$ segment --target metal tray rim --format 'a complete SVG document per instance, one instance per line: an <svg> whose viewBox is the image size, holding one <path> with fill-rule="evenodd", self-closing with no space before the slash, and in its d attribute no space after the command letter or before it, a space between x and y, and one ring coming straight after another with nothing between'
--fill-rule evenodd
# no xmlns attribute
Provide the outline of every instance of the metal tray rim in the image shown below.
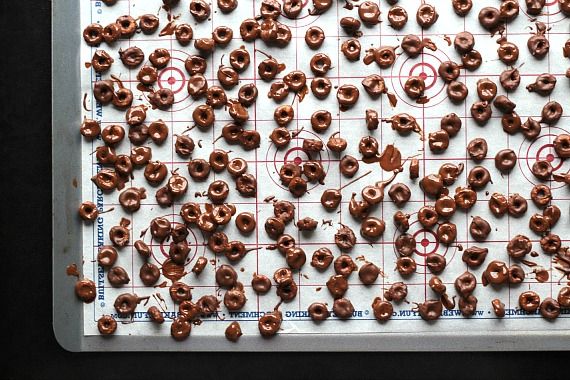
<svg viewBox="0 0 570 380"><path fill-rule="evenodd" d="M570 331L524 331L506 330L499 333L493 332L409 333L347 334L338 335L302 334L289 334L267 339L256 336L244 336L237 345L226 341L222 336L192 337L186 342L179 343L168 337L143 337L115 336L108 338L97 336L84 336L82 327L83 315L82 303L77 300L73 293L73 279L65 276L65 267L72 262L82 263L80 231L80 225L75 209L81 198L81 191L71 185L72 178L80 178L80 146L76 127L80 122L80 60L78 47L80 43L79 4L78 0L52 0L52 127L53 201L52 206L53 236L53 329L57 342L68 351L233 351L278 351L430 351L436 348L443 351L484 350L490 351L517 350L569 350Z"/></svg>

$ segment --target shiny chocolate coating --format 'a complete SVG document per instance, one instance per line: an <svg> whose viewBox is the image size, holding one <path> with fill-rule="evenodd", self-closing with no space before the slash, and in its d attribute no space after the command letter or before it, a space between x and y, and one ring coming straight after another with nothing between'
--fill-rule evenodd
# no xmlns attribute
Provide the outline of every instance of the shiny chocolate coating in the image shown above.
<svg viewBox="0 0 570 380"><path fill-rule="evenodd" d="M484 78L477 81L477 93L479 97L482 101L489 102L493 100L497 94L497 85L493 81L488 78Z"/></svg>
<svg viewBox="0 0 570 380"><path fill-rule="evenodd" d="M514 151L510 149L503 149L496 153L494 161L496 168L503 173L509 173L515 166L517 161L517 157Z"/></svg>
<svg viewBox="0 0 570 380"><path fill-rule="evenodd" d="M486 240L491 231L491 227L489 223L484 219L478 216L474 216L470 224L469 231L474 240L480 242Z"/></svg>
<svg viewBox="0 0 570 380"><path fill-rule="evenodd" d="M96 73L102 73L108 71L111 67L115 60L104 50L97 50L94 54L91 60L91 65Z"/></svg>
<svg viewBox="0 0 570 380"><path fill-rule="evenodd" d="M223 265L219 266L215 274L216 283L221 287L229 289L235 285L237 281L237 274L235 270L231 266L223 264Z"/></svg>
<svg viewBox="0 0 570 380"><path fill-rule="evenodd" d="M473 48L475 44L475 40L473 35L468 31L459 32L455 37L454 42L454 48L458 53L463 54L470 52Z"/></svg>
<svg viewBox="0 0 570 380"><path fill-rule="evenodd" d="M90 46L97 46L101 44L104 40L103 35L103 28L100 24L94 23L87 26L84 30L82 34L85 42Z"/></svg>
<svg viewBox="0 0 570 380"><path fill-rule="evenodd" d="M367 217L362 221L361 226L360 232L362 236L368 239L376 239L380 237L384 233L385 229L385 223L383 220L373 217Z"/></svg>
<svg viewBox="0 0 570 380"><path fill-rule="evenodd" d="M365 1L359 4L358 11L359 18L363 21L362 22L368 25L375 25L380 23L380 8L378 4L372 1Z"/></svg>
<svg viewBox="0 0 570 380"><path fill-rule="evenodd" d="M258 327L260 334L264 337L270 337L276 335L281 326L282 320L282 315L280 311L275 311L266 314L259 319L258 323Z"/></svg>
<svg viewBox="0 0 570 380"><path fill-rule="evenodd" d="M320 48L323 43L325 39L325 33L320 27L316 26L312 26L307 29L305 36L305 41L307 45L312 49L316 49Z"/></svg>
<svg viewBox="0 0 570 380"><path fill-rule="evenodd" d="M118 24L120 29L121 37L125 38L129 38L133 36L137 30L137 26L136 21L132 16L128 15L124 15L119 17L116 19L116 24Z"/></svg>
<svg viewBox="0 0 570 380"><path fill-rule="evenodd" d="M429 174L420 180L419 184L421 189L425 194L433 197L437 197L442 191L444 187L443 179L442 179L441 175L437 174Z"/></svg>
<svg viewBox="0 0 570 380"><path fill-rule="evenodd" d="M117 323L115 319L115 318L110 315L102 315L97 321L97 328L101 335L111 335L115 333L117 327Z"/></svg>
<svg viewBox="0 0 570 380"><path fill-rule="evenodd" d="M550 188L546 185L542 184L538 184L533 187L530 194L532 200L535 205L540 208L544 208L546 206L551 202L552 198L552 193Z"/></svg>
<svg viewBox="0 0 570 380"><path fill-rule="evenodd" d="M454 11L458 16L463 17L464 17L469 13L473 6L473 4L472 0L452 0L452 4Z"/></svg>
<svg viewBox="0 0 570 380"><path fill-rule="evenodd" d="M335 300L333 304L333 311L336 316L341 319L347 319L352 317L354 312L354 307L351 302L351 301L345 298L340 298Z"/></svg>
<svg viewBox="0 0 570 380"><path fill-rule="evenodd" d="M97 295L97 289L95 284L92 280L84 278L85 279L78 280L75 285L74 288L75 293L78 299L85 303L90 303L94 301Z"/></svg>
<svg viewBox="0 0 570 380"><path fill-rule="evenodd" d="M497 51L499 58L504 64L509 65L513 65L518 59L520 54L518 46L511 42L505 40L501 41Z"/></svg>
<svg viewBox="0 0 570 380"><path fill-rule="evenodd" d="M556 153L561 159L570 158L570 135L568 134L561 134L557 135L553 142Z"/></svg>
<svg viewBox="0 0 570 380"><path fill-rule="evenodd" d="M391 186L388 192L390 198L398 207L402 207L408 202L411 197L411 191L408 186L402 183L396 183Z"/></svg>
<svg viewBox="0 0 570 380"><path fill-rule="evenodd" d="M343 175L347 177L351 178L358 172L359 168L359 163L357 159L349 155L344 155L341 159L339 163L340 170Z"/></svg>
<svg viewBox="0 0 570 380"><path fill-rule="evenodd" d="M490 119L492 115L492 111L491 107L489 103L484 101L477 101L471 106L470 111L472 118L480 125L485 125Z"/></svg>
<svg viewBox="0 0 570 380"><path fill-rule="evenodd" d="M451 113L442 117L440 121L440 128L445 131L446 131L449 137L453 137L457 135L461 129L462 125L462 121L457 114Z"/></svg>
<svg viewBox="0 0 570 380"><path fill-rule="evenodd" d="M476 311L478 299L474 296L470 295L466 297L460 297L458 304L458 306L463 316L467 317L470 316L474 315L475 311Z"/></svg>
<svg viewBox="0 0 570 380"><path fill-rule="evenodd" d="M229 311L234 311L241 310L245 304L247 300L243 291L243 290L237 288L234 288L227 290L224 296L223 302L226 307Z"/></svg>
<svg viewBox="0 0 570 380"><path fill-rule="evenodd" d="M253 290L258 294L266 294L270 290L272 285L270 280L267 276L258 274L254 274L251 283Z"/></svg>
<svg viewBox="0 0 570 380"><path fill-rule="evenodd" d="M468 187L459 187L455 189L455 193L454 198L456 203L458 207L464 210L468 210L472 207L477 203L477 193L472 189Z"/></svg>
<svg viewBox="0 0 570 380"><path fill-rule="evenodd" d="M158 280L160 276L160 269L155 265L151 263L144 263L141 267L139 272L139 276L141 280L145 286L153 286Z"/></svg>
<svg viewBox="0 0 570 380"><path fill-rule="evenodd" d="M406 284L402 282L396 282L391 284L390 288L389 288L384 292L384 296L386 300L390 301L399 302L405 300L408 294L408 289Z"/></svg>
<svg viewBox="0 0 570 380"><path fill-rule="evenodd" d="M561 307L558 301L552 298L547 297L540 303L539 310L543 318L551 320L558 318L561 312Z"/></svg>
<svg viewBox="0 0 570 380"><path fill-rule="evenodd" d="M422 77L416 76L411 76L406 79L404 86L404 92L412 99L417 99L421 98L424 94L425 88L426 87L425 82Z"/></svg>
<svg viewBox="0 0 570 380"><path fill-rule="evenodd" d="M526 88L529 92L535 92L542 96L547 96L551 94L554 89L556 85L557 81L556 77L553 74L545 73L540 75L536 78L534 83L527 85Z"/></svg>
<svg viewBox="0 0 570 380"><path fill-rule="evenodd" d="M390 25L393 29L399 30L403 28L406 24L408 20L408 14L406 10L401 6L395 5L390 8L388 12L387 18Z"/></svg>
<svg viewBox="0 0 570 380"><path fill-rule="evenodd" d="M337 100L341 108L341 110L345 110L353 106L358 101L359 97L359 90L355 86L346 84L339 87L337 91Z"/></svg>
<svg viewBox="0 0 570 380"><path fill-rule="evenodd" d="M344 41L341 46L341 51L348 61L358 61L360 58L361 50L361 46L360 42L356 39L353 39L355 38Z"/></svg>
<svg viewBox="0 0 570 380"><path fill-rule="evenodd" d="M508 281L509 271L507 264L501 261L497 260L492 260L488 265L486 269L482 275L482 282L483 286L487 286L489 283L497 285L502 284Z"/></svg>
<svg viewBox="0 0 570 380"><path fill-rule="evenodd" d="M443 303L439 300L426 300L425 302L418 304L418 311L422 319L429 321L435 320L439 318L442 314L443 310Z"/></svg>
<svg viewBox="0 0 570 380"><path fill-rule="evenodd" d="M327 288L334 299L342 298L346 292L348 288L348 281L345 276L338 274L330 277L326 284Z"/></svg>
<svg viewBox="0 0 570 380"><path fill-rule="evenodd" d="M145 56L143 51L139 48L134 46L128 48L125 50L120 50L119 55L122 62L126 67L130 68L134 68L140 65L144 60Z"/></svg>
<svg viewBox="0 0 570 380"><path fill-rule="evenodd" d="M320 200L322 205L325 209L332 210L336 209L339 205L342 199L342 195L340 191L337 189L327 189L322 193L321 198Z"/></svg>
<svg viewBox="0 0 570 380"><path fill-rule="evenodd" d="M518 217L523 216L527 209L527 202L525 198L518 194L513 194L509 196L508 205L508 211L511 216Z"/></svg>
<svg viewBox="0 0 570 380"><path fill-rule="evenodd" d="M342 227L338 229L337 233L335 235L335 243L340 249L348 251L354 247L356 243L356 237L352 229L346 226L342 226Z"/></svg>
<svg viewBox="0 0 570 380"><path fill-rule="evenodd" d="M330 313L328 309L326 304L319 302L315 302L310 305L309 304L308 311L309 315L313 321L322 321L326 319L330 316Z"/></svg>
<svg viewBox="0 0 570 380"><path fill-rule="evenodd" d="M419 7L416 14L416 20L419 25L423 28L428 29L434 24L435 24L439 17L439 15L433 5L422 3Z"/></svg>
<svg viewBox="0 0 570 380"><path fill-rule="evenodd" d="M502 21L501 19L501 15L500 11L496 8L492 7L485 7L480 10L478 15L478 19L481 26L487 30L492 31L496 30L500 25Z"/></svg>
<svg viewBox="0 0 570 380"><path fill-rule="evenodd" d="M474 49L470 51L470 52L462 54L461 58L462 64L465 69L470 71L474 71L478 69L481 65L483 61L481 53Z"/></svg>
<svg viewBox="0 0 570 380"><path fill-rule="evenodd" d="M139 301L138 297L135 294L125 293L120 295L115 299L114 303L114 307L118 314L122 316L127 316L132 314L136 309L137 305Z"/></svg>
<svg viewBox="0 0 570 380"><path fill-rule="evenodd" d="M99 124L96 120L88 119L84 119L80 127L80 133L88 140L92 140L96 138L100 133L101 132L101 128Z"/></svg>
<svg viewBox="0 0 570 380"><path fill-rule="evenodd" d="M475 246L471 246L463 251L462 260L471 268L476 268L480 266L484 262L486 257L489 249Z"/></svg>
<svg viewBox="0 0 570 380"><path fill-rule="evenodd" d="M522 127L522 123L521 119L516 112L511 112L513 113L508 113L504 114L501 118L501 124L504 131L509 134L514 134L520 131L521 127Z"/></svg>
<svg viewBox="0 0 570 380"><path fill-rule="evenodd" d="M331 251L327 248L323 247L316 250L313 254L311 262L311 266L321 270L327 269L333 261L334 257Z"/></svg>
<svg viewBox="0 0 570 380"><path fill-rule="evenodd" d="M305 217L297 221L296 225L300 232L301 231L313 231L317 229L318 223L317 221L309 217Z"/></svg>
<svg viewBox="0 0 570 380"><path fill-rule="evenodd" d="M405 257L399 257L396 262L396 268L400 275L405 276L409 276L415 273L417 266L416 262L412 257L408 257L404 256Z"/></svg>
<svg viewBox="0 0 570 380"><path fill-rule="evenodd" d="M428 138L428 142L430 150L434 153L441 153L445 151L449 146L449 137L448 133L444 130L440 130L433 132L429 133Z"/></svg>
<svg viewBox="0 0 570 380"><path fill-rule="evenodd" d="M539 308L540 304L540 297L536 292L532 291L525 291L519 295L519 307L528 313L533 313Z"/></svg>
<svg viewBox="0 0 570 380"><path fill-rule="evenodd" d="M426 228L430 228L436 225L439 219L439 216L434 207L430 205L422 206L418 212L417 217L420 224Z"/></svg>
<svg viewBox="0 0 570 380"><path fill-rule="evenodd" d="M184 135L179 135L177 136L176 137L175 146L175 150L177 154L183 157L186 157L191 155L195 148L195 144L192 138L188 136Z"/></svg>
<svg viewBox="0 0 570 380"><path fill-rule="evenodd" d="M490 210L495 216L499 217L505 214L508 210L508 201L506 197L502 194L498 193L493 193L489 199L488 204Z"/></svg>
<svg viewBox="0 0 570 380"><path fill-rule="evenodd" d="M512 113L516 107L516 104L510 99L507 96L503 95L499 95L494 99L493 104L499 110L504 113Z"/></svg>
<svg viewBox="0 0 570 380"><path fill-rule="evenodd" d="M419 169L420 171L419 165L419 161L417 158L413 158L410 160L409 171L409 175L410 179L415 179L419 178Z"/></svg>
<svg viewBox="0 0 570 380"><path fill-rule="evenodd" d="M441 78L447 83L453 82L459 77L460 73L460 68L458 64L452 61L443 61L438 68L438 73Z"/></svg>
<svg viewBox="0 0 570 380"><path fill-rule="evenodd" d="M206 160L200 159L192 159L188 164L188 171L191 177L196 181L204 181L209 175L211 169L210 165Z"/></svg>
<svg viewBox="0 0 570 380"><path fill-rule="evenodd" d="M477 284L477 280L473 274L469 272L465 272L457 277L454 283L455 288L458 293L464 298L468 297L474 291Z"/></svg>
<svg viewBox="0 0 570 380"><path fill-rule="evenodd" d="M457 207L454 198L446 195L442 195L436 200L435 207L436 212L441 216L447 218L452 217L455 212Z"/></svg>
<svg viewBox="0 0 570 380"><path fill-rule="evenodd" d="M145 34L153 34L158 29L159 25L159 19L156 15L150 14L145 14L139 17L139 27L141 31Z"/></svg>
<svg viewBox="0 0 570 380"><path fill-rule="evenodd" d="M464 170L464 164L460 163L456 165L452 163L444 163L439 167L438 173L442 180L444 185L449 186L453 184L458 178Z"/></svg>
<svg viewBox="0 0 570 380"><path fill-rule="evenodd" d="M509 69L505 70L500 74L499 79L501 85L505 91L509 92L513 92L519 87L521 79L520 73L517 68L512 68L514 69Z"/></svg>
<svg viewBox="0 0 570 380"><path fill-rule="evenodd" d="M522 258L528 254L532 249L532 243L529 238L523 235L515 235L509 242L507 246L507 252L510 257L515 258Z"/></svg>
<svg viewBox="0 0 570 380"><path fill-rule="evenodd" d="M96 100L100 103L104 105L111 103L113 99L114 95L114 85L113 81L109 80L101 80L94 83L93 88L93 94Z"/></svg>
<svg viewBox="0 0 570 380"><path fill-rule="evenodd" d="M484 188L491 180L491 176L489 172L485 167L481 166L475 166L469 172L467 180L469 184L473 189L478 190Z"/></svg>
<svg viewBox="0 0 570 380"><path fill-rule="evenodd" d="M239 322L235 321L233 321L226 327L225 331L225 335L226 339L232 342L237 342L242 335L243 335Z"/></svg>
<svg viewBox="0 0 570 380"><path fill-rule="evenodd" d="M197 275L199 275L203 272L205 268L208 263L208 260L204 257L202 256L198 258L193 266L191 271Z"/></svg>
<svg viewBox="0 0 570 380"><path fill-rule="evenodd" d="M449 245L453 243L456 239L457 235L457 228L455 224L450 222L444 222L439 225L437 229L437 237L440 242L445 245Z"/></svg>
<svg viewBox="0 0 570 380"><path fill-rule="evenodd" d="M541 112L541 122L551 125L555 124L559 121L563 114L563 109L559 102L551 101L545 104Z"/></svg>

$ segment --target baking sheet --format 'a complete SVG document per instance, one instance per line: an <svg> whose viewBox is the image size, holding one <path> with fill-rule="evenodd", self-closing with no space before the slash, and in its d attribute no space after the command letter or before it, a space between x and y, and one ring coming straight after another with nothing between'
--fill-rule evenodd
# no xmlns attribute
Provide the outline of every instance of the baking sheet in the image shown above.
<svg viewBox="0 0 570 380"><path fill-rule="evenodd" d="M469 117L469 106L476 100L475 83L486 76L498 82L498 74L506 67L497 59L495 39L479 26L475 16L481 7L496 4L490 1L479 2L466 20L455 16L449 4L436 5L441 19L428 31L422 32L412 17L420 1L402 2L411 17L407 27L395 34L385 21L376 27L363 27L364 36L359 38L364 50L370 46L397 45L405 34L412 33L431 38L439 48L436 52L427 51L415 60L400 54L392 69L381 70L375 65L348 62L340 52L339 45L349 37L337 27L339 18L357 13L343 8L342 2L323 15L309 16L306 8L297 20L279 19L291 28L294 37L287 49L271 49L262 42L242 43L238 33L240 20L254 15L259 8L259 1L251 1L251 8L243 7L243 1L238 11L228 15L213 11L210 21L196 25L183 4L176 9L180 22L191 23L196 37L209 37L214 24L230 26L234 31L234 41L225 48L216 50L208 61L207 78L212 79L223 55L244 44L252 56L252 65L241 77L241 84L254 82L261 92L257 104L250 109L251 120L245 126L267 136L274 126L272 115L275 103L265 97L270 85L255 78L254 70L263 56L253 51L259 49L273 55L288 66L282 74L297 68L309 74L309 59L316 52L307 48L303 39L306 28L314 24L324 29L327 37L320 51L328 53L334 64L329 76L335 86L347 83L358 84L366 74L379 73L384 76L391 91L398 95L398 106L391 108L386 97L373 101L362 90L360 101L348 112L339 112L334 93L325 101L318 101L310 93L301 103L294 101L296 117L289 129L304 129L288 150L277 151L265 137L256 152L247 152L216 139L228 118L227 112L216 111L216 127L206 132L195 129L189 133L195 141L202 140L202 148L197 148L192 158L206 158L213 147L232 151L231 157L245 157L259 184L257 199L248 201L232 190L228 201L236 204L238 212L249 211L257 215L260 226L272 212L272 206L262 200L271 194L280 199L291 199L288 192L279 185L277 171L284 160L307 157L297 149L305 138L321 138L325 143L331 133L338 131L349 143L346 153L358 157L357 145L360 138L368 134L363 119L366 108L376 109L383 119L405 111L417 118L426 133L439 129L439 119L446 113L455 112L463 119L463 128L445 153L434 156L415 135L402 138L386 125L373 133L383 147L394 142L404 157L421 154L421 175L435 172L443 162L463 162L466 169L455 185L466 185L466 175L474 164L466 155L465 146L473 137L485 137L490 144L488 159L482 164L492 172L493 183L485 190L507 194L518 192L528 198L534 179L529 169L537 155L552 153L550 143L565 127L566 116L556 126L543 128L541 136L531 144L520 135L510 137L501 131L499 112L494 109L494 118L484 127L477 126ZM332 318L320 324L313 323L306 314L306 307L313 301L333 302L324 284L333 271L319 272L306 264L297 276L299 291L296 300L281 305L284 321L279 335L274 340L317 334L326 343L346 334L357 334L368 339L355 340L353 349L388 349L387 342L414 334L447 343L446 336L468 331L483 337L507 336L502 345L522 334L554 334L559 338L569 328L568 314L562 314L556 322L545 321L538 315L523 315L517 308L518 294L527 289L536 290L542 298L558 294L558 274L552 267L549 256L542 254L533 261L551 271L548 283L538 283L531 273L520 286L497 288L477 286L478 310L474 317L463 318L456 309L434 323L425 323L413 310L413 303L395 304L395 315L389 322L380 324L371 315L371 301L393 282L404 280L409 288L408 302L417 302L436 297L426 285L430 277L420 255L415 255L419 269L411 278L403 279L394 270L396 255L392 246L397 233L390 220L396 207L389 200L380 205L372 215L388 220L383 240L370 244L360 238L357 247L349 254L354 258L361 256L381 267L385 275L372 286L363 286L354 272L346 295L355 305L356 315L349 322ZM240 313L229 313L223 306L217 316L206 319L192 330L192 338L203 337L224 345L223 331L230 320L239 320L246 337L258 335L256 318L274 307L278 300L273 290L265 296L256 296L249 286L253 271L271 276L276 268L287 266L282 255L263 248L272 243L262 228L249 237L241 237L232 222L225 231L229 237L242 240L250 247L260 247L234 266L246 287L247 303ZM523 90L539 73L550 72L557 76L559 83L551 98L562 102L568 85L564 75L566 65L561 48L568 37L568 23L553 5L544 9L553 14L538 17L552 28L548 32L552 48L548 57L541 61L531 58L525 46L533 24L523 12L508 28L505 36L521 48L520 66L523 78L520 88L510 96L517 104L517 111L524 121L528 116L538 117L547 99ZM186 96L183 60L196 49L181 46L171 38L138 34L129 41L120 41L111 48L102 45L116 59L111 72L120 78L135 94L135 103L149 104L144 95L136 90L136 70L130 71L120 64L117 50L138 45L147 55L157 47L171 48L174 59L163 75L163 83L177 89L175 104L170 112L149 111L147 120L164 119L170 127L170 137L188 128L194 103ZM298 218L309 216L333 221L334 227L320 226L313 235L299 234L291 224L287 228L310 258L313 251L322 246L329 247L337 257L340 253L333 242L338 223L343 223L358 231L359 225L349 214L347 208L351 193L388 175L376 165L361 165L360 173L373 169L373 174L343 191L344 200L339 213L324 213L319 201L323 189L338 187L347 182L338 172L338 155L324 150L320 156L327 173L326 184L312 188L306 196L296 201ZM488 261L496 259L511 263L505 249L509 238L521 232L530 236L538 252L538 236L528 230L526 218L519 220L506 216L498 220L489 214L485 200L490 196L478 190L479 202L469 213L459 212L450 220L458 226L458 243L465 248L474 245L489 247ZM124 216L117 202L117 192L100 199L89 178L99 169L91 154L99 143L81 143L81 200L92 200L104 209L115 206L115 211L101 216L102 220L94 225L83 227L83 272L86 277L101 280L101 269L94 263L99 245L108 243L108 230ZM465 103L457 106L447 101L443 81L435 78L440 61L460 59L444 39L462 30L470 30L476 37L476 49L482 52L485 64L476 72L462 72L461 78L471 91ZM98 335L95 322L101 314L115 314L112 304L117 294L131 291L142 297L161 291L169 313L176 310L166 289L142 287L137 270L143 262L130 246L120 250L118 264L131 273L131 283L120 290L109 287L104 275L99 286L99 300L83 308L83 336ZM89 1L82 1L80 30L90 22L110 23L123 14L156 13L160 2L125 0L112 7ZM224 256L216 257L202 246L204 238L196 228L190 235L195 246L190 255L194 259L203 253L209 259L217 259L198 277L191 273L181 280L193 286L194 300L205 294L222 294L214 284L215 267L228 262ZM91 96L91 83L97 79L92 71L83 67L95 50L81 42L81 93L89 93L85 116L100 120L103 125L124 124L124 114L109 107L98 108ZM467 269L457 248L437 246L429 232L421 231L416 221L410 229L426 244L422 253L437 252L446 255L448 265L441 277L452 293L454 278ZM138 169L131 186L147 186L149 196L139 211L131 216L133 242L154 216L167 216L176 223L179 207L164 209L154 204L153 189L147 185ZM158 327L150 323L143 310L157 301L151 297L150 305L139 307L132 321L127 317L117 330L118 335L169 337L168 324ZM427 76L429 104L421 105L411 102L403 92L402 84L410 73L417 75L423 71ZM553 183L554 201L564 212L554 231L568 244L568 189ZM517 152L520 161L509 177L495 171L492 159L495 152L508 146ZM483 216L495 227L486 243L474 243L467 231L471 216ZM177 156L168 141L162 147L152 145L153 157L187 175L186 161ZM312 133L308 119L316 109L329 109L333 114L333 123L325 135ZM413 188L412 199L402 210L411 213L430 202L404 172L397 179ZM502 321L494 318L490 304L492 298L501 298L508 308L507 315ZM206 190L208 184L191 182L188 194L177 203L195 200L194 193ZM165 259L159 246L152 246L157 266ZM208 349L212 344L201 346L177 345L174 349ZM131 146L125 140L117 149L117 153L129 153ZM400 349L421 349L421 344L400 344ZM233 183L227 173L209 177ZM527 216L539 210L530 201ZM166 12L160 11L161 26L166 24ZM568 162L562 162L559 171L568 171ZM484 265L473 273L480 280ZM380 335L387 339L370 340L372 347L366 340ZM478 341L465 339L463 348ZM542 342L542 349L558 341ZM383 21L388 8L382 3ZM237 88L227 93L235 97ZM247 347L251 340L245 339L243 345ZM97 237L102 230L103 242ZM293 100L291 94L284 104Z"/></svg>

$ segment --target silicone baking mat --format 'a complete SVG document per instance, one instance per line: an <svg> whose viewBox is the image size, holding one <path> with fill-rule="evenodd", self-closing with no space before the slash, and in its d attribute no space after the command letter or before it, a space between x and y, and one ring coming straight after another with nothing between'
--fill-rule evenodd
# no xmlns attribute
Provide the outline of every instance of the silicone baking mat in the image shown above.
<svg viewBox="0 0 570 380"><path fill-rule="evenodd" d="M97 283L98 295L95 302L84 306L84 335L98 335L96 320L103 314L117 315L112 305L116 296L127 291L151 298L146 306L140 305L132 318L121 318L116 335L169 336L169 323L158 326L149 321L146 310L150 305L161 306L171 318L177 310L166 288L143 286L137 273L143 261L131 245L120 249L117 265L126 268L132 281L120 289L109 286L104 269L95 262L99 246L109 243L108 231L124 217L131 221L131 244L154 217L163 216L178 224L180 205L191 200L203 204L207 198L194 196L207 190L209 181L223 179L231 186L228 202L235 203L238 212L248 211L257 216L258 228L248 237L240 235L232 221L224 230L231 240L242 240L252 250L238 263L229 263L223 255L214 255L204 244L207 238L196 228L191 228L188 240L191 246L186 275L180 280L192 286L193 300L209 293L224 297L214 278L215 269L223 264L233 264L245 289L247 301L242 311L230 313L222 304L219 312L192 329L192 336L215 336L222 340L225 328L233 320L239 321L245 335L258 335L257 319L280 301L273 288L267 295L257 296L249 285L254 272L272 277L274 270L287 266L282 254L265 248L274 243L265 232L262 225L273 212L272 204L263 200L269 196L295 202L297 220L309 216L320 222L315 233L299 233L292 223L286 229L310 258L314 250L328 246L337 258L341 253L334 243L334 235L342 222L358 232L360 224L347 212L351 193L390 176L376 164L361 163L359 175L371 170L372 174L343 190L343 202L336 212L326 212L320 205L321 192L328 188L338 188L349 181L339 173L339 155L324 148L318 157L327 173L324 185L310 185L307 195L295 200L280 183L278 172L284 161L301 163L309 158L302 148L303 138L326 140L336 131L349 142L345 153L359 158L358 143L361 137L372 134L383 148L394 143L405 157L420 155L420 176L436 173L441 163L464 163L465 169L451 190L467 184L466 175L475 164L466 153L466 145L472 138L483 137L489 142L489 154L482 164L491 172L493 183L477 193L479 201L469 212L458 211L450 220L457 225L457 245L440 245L432 231L421 228L415 214L421 206L433 204L404 171L396 179L412 188L412 199L401 209L412 215L410 233L415 236L419 246L414 256L418 264L416 273L404 279L395 270L396 254L393 243L398 234L391 217L398 208L387 198L370 214L387 221L384 236L374 243L359 237L350 255L359 266L370 260L384 271L374 285L364 286L353 272L346 295L356 308L353 318L343 321L333 316L319 325L310 319L306 311L309 304L320 300L332 307L333 299L324 284L334 271L321 272L307 264L294 274L299 290L295 300L280 304L284 319L279 335L313 333L340 336L346 333L375 334L407 332L450 333L469 330L473 332L563 330L570 328L568 309L554 322L545 321L538 313L529 315L518 309L518 295L527 288L536 291L542 298L555 297L566 282L553 267L552 257L539 250L539 237L528 229L528 216L539 211L530 200L530 190L537 181L529 169L538 158L550 160L556 173L570 170L570 162L558 159L551 143L557 134L569 132L566 114L555 126L544 125L540 136L533 141L502 132L499 110L493 108L493 117L486 126L478 126L470 117L469 106L477 100L476 81L487 77L498 83L498 75L507 67L498 60L496 38L480 26L476 16L483 6L498 6L498 1L476 1L472 12L463 19L454 14L450 1L432 1L440 16L435 26L423 31L414 20L420 0L399 1L411 17L405 28L397 32L385 21L389 5L381 0L382 22L375 26L362 26L361 48L399 45L407 33L430 39L437 45L437 51L426 50L418 58L410 58L398 48L398 56L392 68L380 69L375 63L349 62L340 51L340 45L350 37L338 26L343 16L357 17L357 8L346 10L344 1L338 1L323 15L310 15L311 2L306 0L302 13L295 21L282 16L278 20L291 28L293 38L287 48L271 48L260 40L245 44L238 35L241 20L259 14L260 0L239 0L239 7L231 14L221 14L213 1L211 19L197 24L189 14L187 0L173 10L178 22L191 23L195 38L209 37L215 25L231 26L235 37L227 47L217 49L209 56L206 76L210 85L217 84L216 73L220 61L227 64L229 51L244 45L252 57L251 65L240 77L240 84L255 83L260 95L244 128L261 132L261 147L249 153L218 138L224 125L231 121L226 111L217 109L215 126L206 131L195 128L186 133L199 143L191 158L207 158L214 147L231 151L230 157L244 157L259 184L256 198L242 198L232 186L234 182L227 173L211 173L208 181L199 183L190 180L188 193L169 208L158 207L154 198L155 188L147 184L139 168L127 186L146 187L148 195L138 212L126 215L118 203L118 192L102 195L89 179L101 169L92 153L102 141L82 142L82 200L92 200L100 210L115 209L83 227L83 273ZM88 68L81 68L81 89L87 96L83 116L101 121L102 127L117 123L127 128L123 112L98 105L92 95L93 82L115 75L135 94L134 104L149 104L147 94L137 90L136 72L121 65L118 51L134 45L140 47L147 57L157 47L170 49L172 62L159 72L158 86L172 89L176 100L170 111L149 110L147 121L163 119L171 130L167 141L161 145L149 143L154 158L188 178L187 161L174 153L173 138L192 125L191 111L203 101L193 101L186 89L188 75L184 68L184 59L197 52L193 45L181 46L173 36L136 34L133 38L102 46L116 60L110 71L100 76ZM542 106L552 98L567 108L568 79L563 76L569 61L563 57L562 47L569 35L569 21L559 12L557 2L550 1L537 20L547 24L551 50L543 60L532 58L525 45L536 25L526 13L523 1L519 17L507 26L504 36L519 46L521 55L517 63L523 80L518 90L507 95L517 104L516 110L523 120L530 116L539 120ZM340 112L334 90L326 100L317 100L310 92L301 102L291 94L282 104L293 104L296 117L288 129L299 132L287 149L277 149L267 138L275 126L272 113L277 104L266 96L271 83L260 80L256 67L265 58L257 49L272 55L287 66L279 77L292 70L303 70L312 79L308 61L317 51L329 54L334 68L327 74L335 87L351 83L360 88L360 101L347 112ZM436 297L427 284L431 276L423 258L434 251L445 256L448 266L440 276L452 295L454 278L468 269L479 279L474 295L479 299L475 315L465 319L458 310L445 311L442 318L430 324L422 320L413 305ZM439 129L440 117L453 111L462 118L463 127L443 154L433 154L416 133L402 138L386 124L371 133L365 128L365 109L375 109L383 119L405 111L416 118L426 134ZM539 256L531 259L549 272L548 282L537 282L532 268L522 265L527 275L523 284L483 287L480 281L487 263L494 259L513 264L506 251L506 243L516 234L529 235ZM446 40L462 30L470 30L476 38L475 48L483 54L483 65L476 71L461 70L460 79L469 87L469 95L464 103L455 106L447 98L445 85L436 72L442 60L460 61L460 57ZM106 25L122 15L157 14L162 29L168 21L160 1L120 0L112 8L99 1L81 0L81 28L93 22ZM519 193L530 201L525 218L494 217L487 209L488 192ZM407 302L394 303L394 316L387 323L377 323L372 314L371 301L396 281L404 281L408 287ZM568 186L551 182L554 203L562 210L562 218L553 230L568 245L570 195ZM371 73L381 74L399 102L392 108L386 96L374 101L363 90L360 80ZM404 95L403 84L411 74L425 77L429 103L417 104ZM559 79L555 90L549 98L525 91L525 86L547 71ZM462 260L458 244L465 248L475 245L490 249L484 266L471 271ZM492 160L498 150L509 147L518 154L518 163L509 176L499 174ZM484 243L473 242L468 230L472 216L482 216L492 224L492 232ZM311 130L310 115L317 109L327 109L334 115L331 127L322 135ZM325 42L319 50L310 50L303 39L310 26L319 26L326 32ZM144 240L153 247L151 261L159 267L168 256L167 246L151 241L148 232ZM508 311L504 319L495 318L490 300L500 298ZM211 261L199 277L189 271L199 255ZM89 62L96 49L81 43L81 63ZM117 154L129 154L131 146L126 138L117 148ZM238 86L228 92L228 98L237 97Z"/></svg>

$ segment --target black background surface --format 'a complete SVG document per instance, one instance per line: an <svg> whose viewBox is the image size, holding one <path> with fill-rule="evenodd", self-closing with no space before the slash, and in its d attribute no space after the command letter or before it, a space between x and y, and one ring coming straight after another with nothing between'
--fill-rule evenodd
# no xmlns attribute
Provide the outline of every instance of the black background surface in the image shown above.
<svg viewBox="0 0 570 380"><path fill-rule="evenodd" d="M1 224L0 273L3 287L7 289L1 300L3 308L0 312L0 328L4 353L0 367L0 379L89 379L172 378L176 377L216 379L229 378L377 378L487 378L551 378L564 376L567 371L568 353L455 353L435 352L411 354L401 353L194 353L68 353L56 343L52 330L51 257L51 71L50 63L51 3L46 0L0 0L1 51L0 112L0 168Z"/></svg>

